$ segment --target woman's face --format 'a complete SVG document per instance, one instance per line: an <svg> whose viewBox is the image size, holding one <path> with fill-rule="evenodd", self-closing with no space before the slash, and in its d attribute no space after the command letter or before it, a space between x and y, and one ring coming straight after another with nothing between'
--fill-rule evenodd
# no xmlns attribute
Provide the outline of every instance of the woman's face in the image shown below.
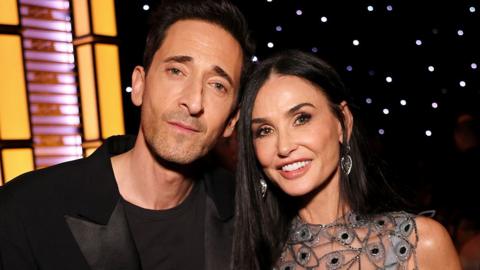
<svg viewBox="0 0 480 270"><path fill-rule="evenodd" d="M332 177L338 179L340 175L339 165L340 145L342 141L342 128L339 121L332 112L327 99L321 90L306 80L295 76L272 74L259 91L254 104L252 115L252 129L256 154L265 174L286 193L292 196L300 196L305 195L316 189ZM351 124L351 115L345 102L339 106Z"/></svg>

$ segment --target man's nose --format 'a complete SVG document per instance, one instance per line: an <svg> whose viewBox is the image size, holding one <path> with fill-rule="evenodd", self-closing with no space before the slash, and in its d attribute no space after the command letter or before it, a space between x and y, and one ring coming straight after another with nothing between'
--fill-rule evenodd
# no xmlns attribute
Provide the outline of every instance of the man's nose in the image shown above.
<svg viewBox="0 0 480 270"><path fill-rule="evenodd" d="M204 112L203 95L203 83L198 81L193 81L187 85L183 92L182 96L180 100L180 105L186 109L190 115L194 116L199 115Z"/></svg>

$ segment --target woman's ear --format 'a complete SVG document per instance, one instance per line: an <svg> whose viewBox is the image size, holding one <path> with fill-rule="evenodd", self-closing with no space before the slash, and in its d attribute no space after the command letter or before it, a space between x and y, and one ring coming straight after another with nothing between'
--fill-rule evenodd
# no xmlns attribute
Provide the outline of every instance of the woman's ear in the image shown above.
<svg viewBox="0 0 480 270"><path fill-rule="evenodd" d="M346 132L345 137L342 133L341 135L340 142L343 143L344 137L347 139L347 142L350 141L351 134L353 129L353 120L354 122L353 116L346 101L342 101L339 106L341 112L343 116L344 125L344 129L343 132Z"/></svg>

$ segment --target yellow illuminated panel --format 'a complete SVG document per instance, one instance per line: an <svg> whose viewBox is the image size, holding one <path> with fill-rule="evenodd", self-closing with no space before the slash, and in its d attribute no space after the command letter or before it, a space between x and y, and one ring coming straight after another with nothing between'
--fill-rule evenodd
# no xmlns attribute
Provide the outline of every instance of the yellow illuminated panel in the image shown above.
<svg viewBox="0 0 480 270"><path fill-rule="evenodd" d="M118 54L118 49L116 45L100 44L96 44L95 47L97 74L97 80L100 111L100 115L102 130L102 137L105 138L114 135L124 134L123 113L121 91L120 72Z"/></svg>
<svg viewBox="0 0 480 270"><path fill-rule="evenodd" d="M95 85L95 80L92 47L91 45L82 45L77 47L77 59L79 75L79 82L81 99L83 134L85 140L96 140L100 138L96 96Z"/></svg>
<svg viewBox="0 0 480 270"><path fill-rule="evenodd" d="M6 149L2 150L2 154L3 168L5 179L5 183L12 179L19 175L34 169L33 156L33 151L29 148L25 148L21 149Z"/></svg>
<svg viewBox="0 0 480 270"><path fill-rule="evenodd" d="M12 35L6 35L0 34L0 140L13 140L30 139L31 137L29 122L28 106L26 94L21 45L21 40L20 36Z"/></svg>
<svg viewBox="0 0 480 270"><path fill-rule="evenodd" d="M98 149L96 148L89 148L85 149L85 157L87 157L91 155L92 154Z"/></svg>
<svg viewBox="0 0 480 270"><path fill-rule="evenodd" d="M75 33L76 36L82 36L90 34L90 22L89 17L90 19L88 8L88 0L73 0L74 25Z"/></svg>
<svg viewBox="0 0 480 270"><path fill-rule="evenodd" d="M18 15L17 0L1 0L0 3L0 24L11 25L18 25L19 23Z"/></svg>
<svg viewBox="0 0 480 270"><path fill-rule="evenodd" d="M115 10L114 0L91 0L91 4L93 27L93 32L98 35L115 36L117 35L116 27Z"/></svg>

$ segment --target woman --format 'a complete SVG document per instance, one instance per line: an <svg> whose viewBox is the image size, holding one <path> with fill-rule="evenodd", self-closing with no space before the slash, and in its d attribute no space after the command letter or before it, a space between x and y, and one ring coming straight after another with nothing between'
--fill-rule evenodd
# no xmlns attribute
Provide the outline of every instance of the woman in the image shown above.
<svg viewBox="0 0 480 270"><path fill-rule="evenodd" d="M237 171L236 209L237 213L233 265L233 269L279 269L283 270L304 269L447 269L451 270L460 269L458 257L447 232L441 225L432 219L397 211L392 203L398 198L385 181L367 177L359 145L360 140L345 87L334 70L327 64L311 55L297 51L287 51L259 64L246 85L239 126L239 160Z"/></svg>

